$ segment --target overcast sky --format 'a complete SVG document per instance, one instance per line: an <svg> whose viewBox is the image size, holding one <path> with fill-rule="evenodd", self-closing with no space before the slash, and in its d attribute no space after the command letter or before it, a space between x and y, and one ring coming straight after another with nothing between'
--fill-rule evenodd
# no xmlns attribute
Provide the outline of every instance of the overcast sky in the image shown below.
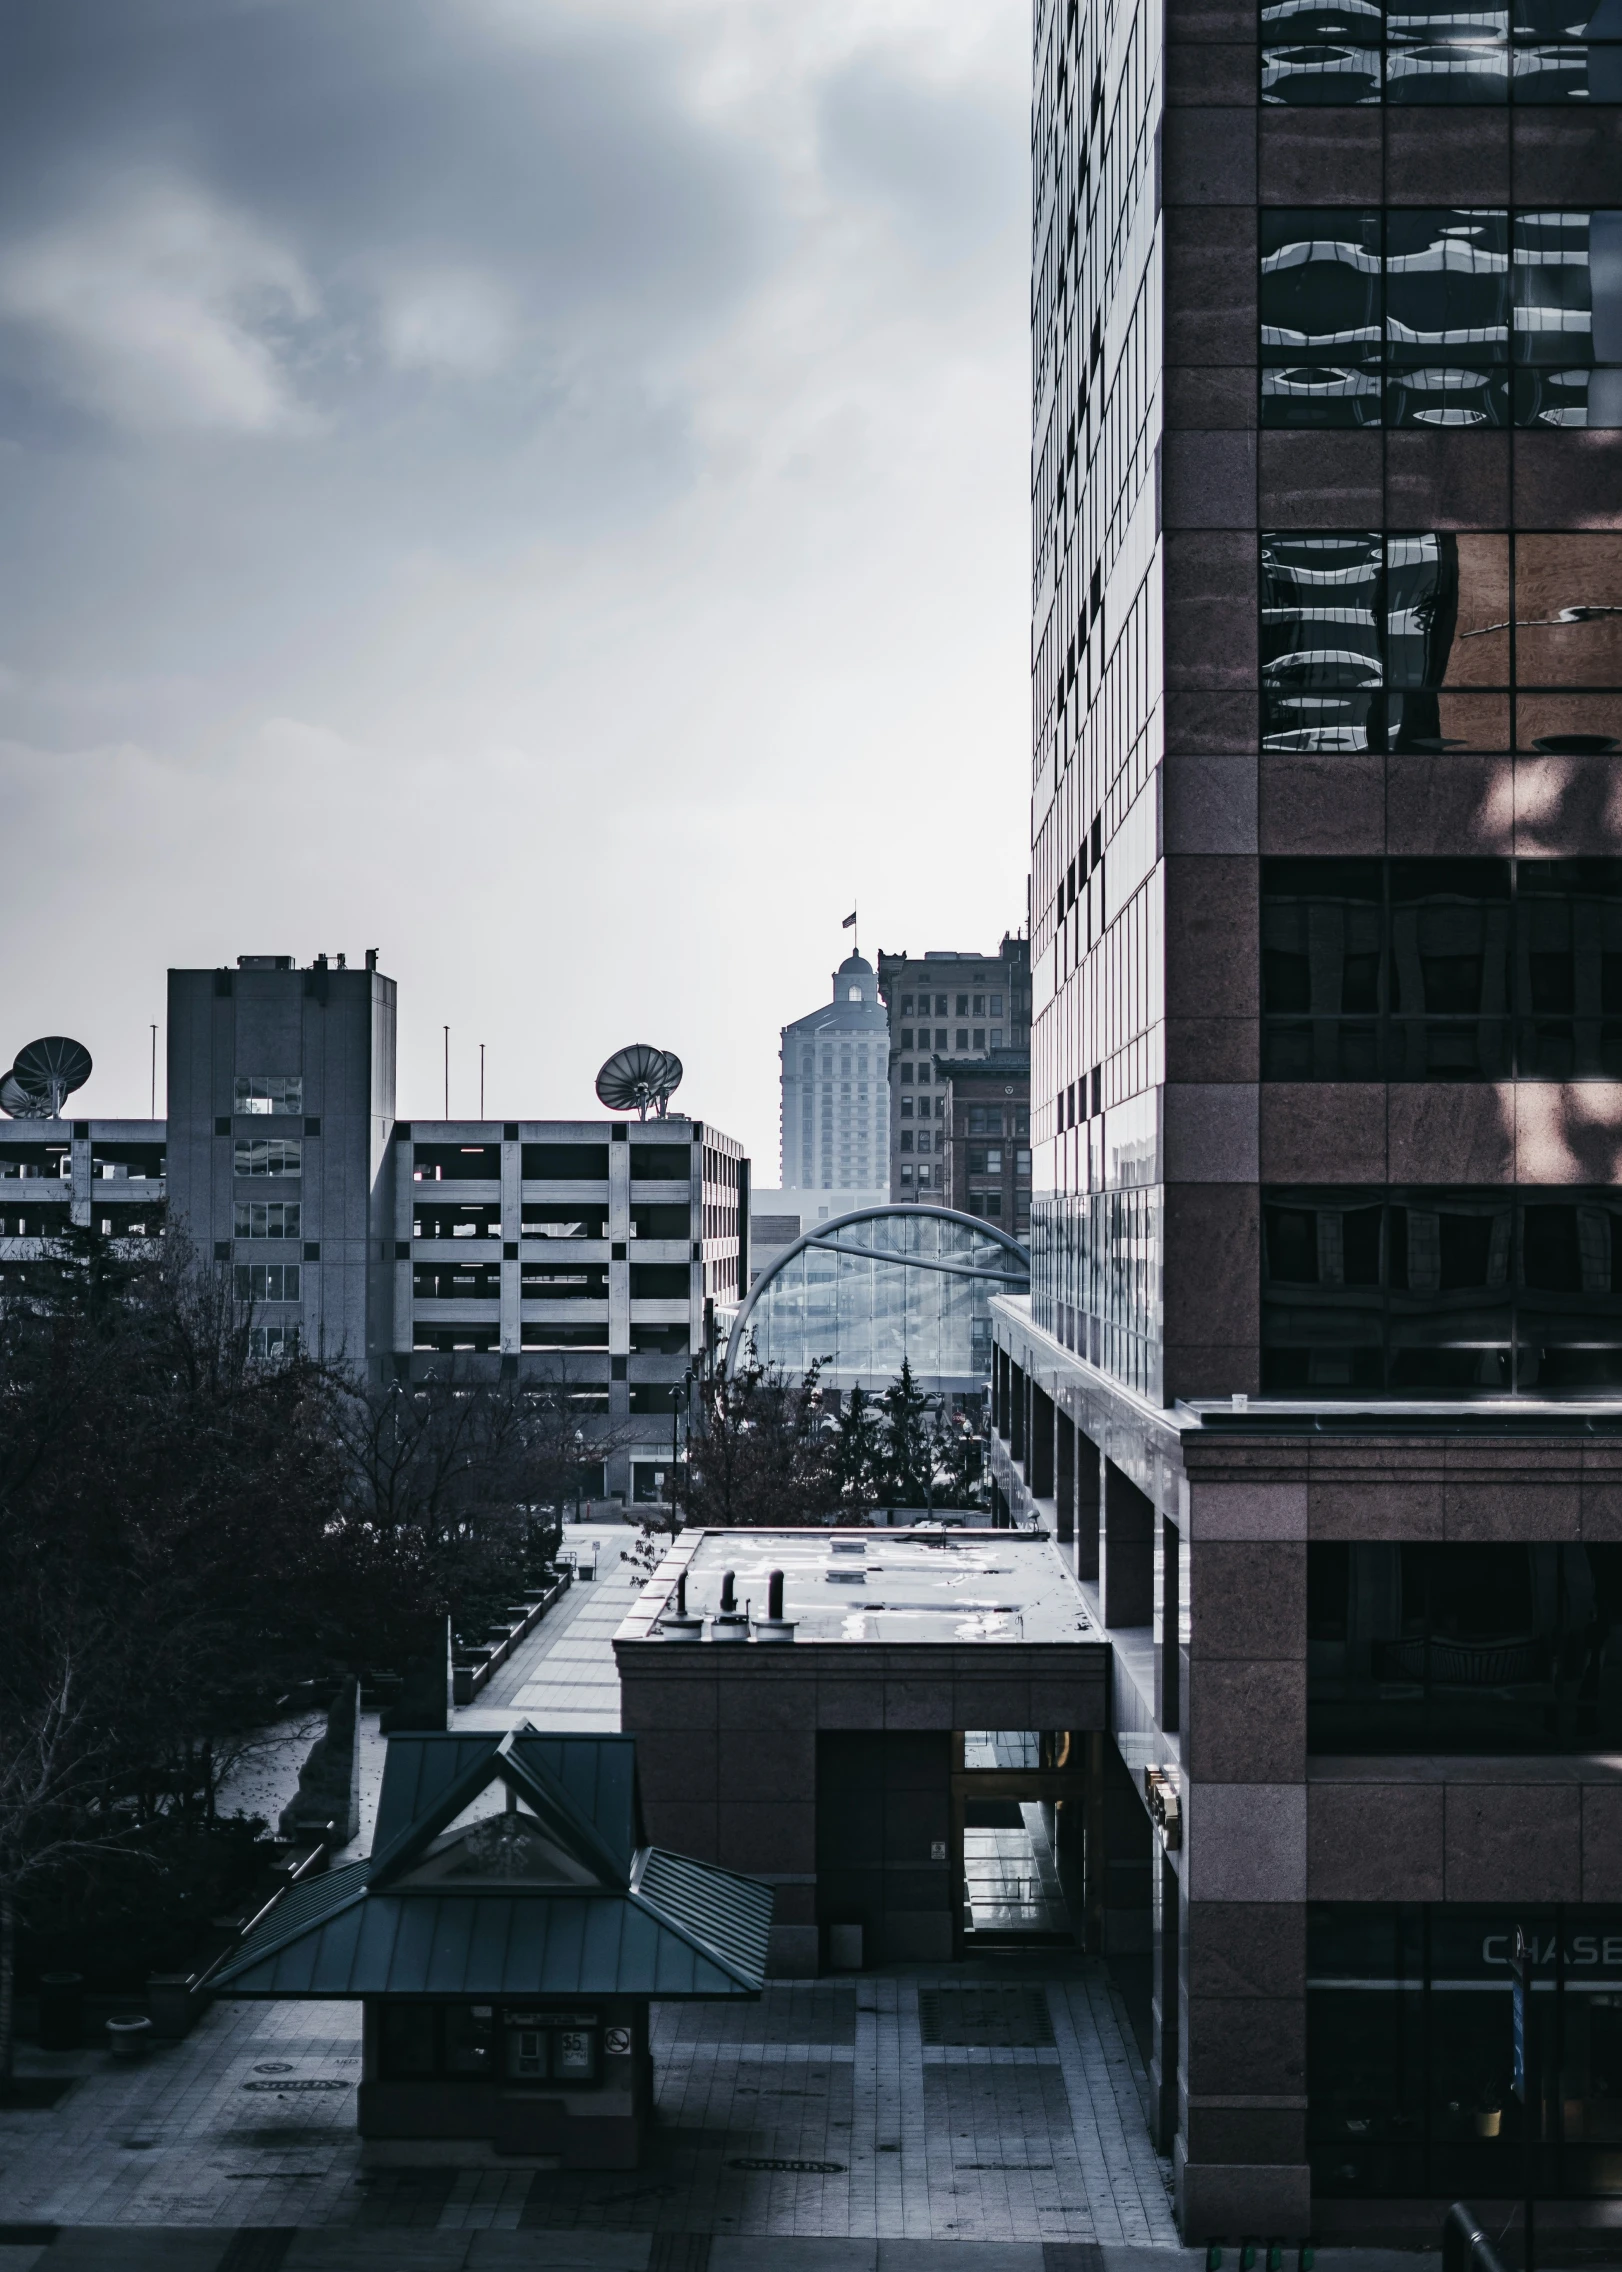
<svg viewBox="0 0 1622 2272"><path fill-rule="evenodd" d="M473 1114L482 1039L491 1115L588 1113L597 1063L632 1038L675 1048L688 1067L680 1102L743 1138L763 1185L777 1180L777 1028L822 1001L857 898L863 949L991 948L1024 920L1028 783L1027 292L1028 0L0 0L0 842L4 849L4 1055L46 1031L78 1035L97 1059L79 1111L143 1114L166 966L375 947L401 988L400 1112L441 1110L442 1023L452 1024L452 1112Z"/></svg>

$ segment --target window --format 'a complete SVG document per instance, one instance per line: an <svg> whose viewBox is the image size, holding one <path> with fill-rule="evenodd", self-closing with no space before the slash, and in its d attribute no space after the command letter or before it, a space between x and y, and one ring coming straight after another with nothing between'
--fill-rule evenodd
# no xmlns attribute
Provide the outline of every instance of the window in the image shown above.
<svg viewBox="0 0 1622 2272"><path fill-rule="evenodd" d="M910 1185L914 1178L914 1168L910 1162L903 1162L900 1169L900 1179L903 1185Z"/></svg>
<svg viewBox="0 0 1622 2272"><path fill-rule="evenodd" d="M297 1240L301 1238L301 1204L297 1202L267 1202L235 1201L234 1206L234 1237L239 1240Z"/></svg>
<svg viewBox="0 0 1622 2272"><path fill-rule="evenodd" d="M994 1017L1002 1016L1003 1010L1003 998L1001 993L994 992L990 995L989 1002L990 1014Z"/></svg>
<svg viewBox="0 0 1622 2272"><path fill-rule="evenodd" d="M914 1116L914 1101L911 1097L900 1099L899 1110L899 1118L909 1119Z"/></svg>
<svg viewBox="0 0 1622 2272"><path fill-rule="evenodd" d="M914 1148L914 1132L910 1130L902 1130L900 1137L899 1149L903 1153L911 1153Z"/></svg>
<svg viewBox="0 0 1622 2272"><path fill-rule="evenodd" d="M1297 1080L1615 1079L1622 1076L1622 861L1588 857L1575 860L1263 860L1261 874L1263 1078Z"/></svg>
<svg viewBox="0 0 1622 2272"><path fill-rule="evenodd" d="M956 1046L959 1051L966 1051L969 1046L969 1033L967 1028L958 1028L956 1036Z"/></svg>
<svg viewBox="0 0 1622 2272"><path fill-rule="evenodd" d="M1622 1381L1622 1195L1611 1189L1513 1187L1263 1190L1262 1377L1264 1393L1284 1396L1461 1398L1522 1392L1552 1397L1614 1394Z"/></svg>
<svg viewBox="0 0 1622 2272"><path fill-rule="evenodd" d="M917 1067L917 1080L920 1085L929 1085L932 1077L930 1061L926 1060L920 1060Z"/></svg>
<svg viewBox="0 0 1622 2272"><path fill-rule="evenodd" d="M1622 423L1622 210L1405 209L1266 209L1260 216L1261 423L1265 426L1614 427Z"/></svg>
<svg viewBox="0 0 1622 2272"><path fill-rule="evenodd" d="M914 996L908 992L901 997L900 1008L902 1016L908 1015L912 1013L914 1006ZM905 1047L911 1044L904 1044Z"/></svg>
<svg viewBox="0 0 1622 2272"><path fill-rule="evenodd" d="M973 997L972 1014L977 1017L983 1016L985 1012L986 996L982 993L976 993Z"/></svg>
<svg viewBox="0 0 1622 2272"><path fill-rule="evenodd" d="M1611 1544L1323 1543L1308 1546L1308 1749L1319 1754L1547 1754L1614 1750L1622 1740L1622 1548Z"/></svg>
<svg viewBox="0 0 1622 2272"><path fill-rule="evenodd" d="M976 1027L973 1031L973 1039L972 1046L977 1051L983 1050L985 1046L985 1029Z"/></svg>
<svg viewBox="0 0 1622 2272"><path fill-rule="evenodd" d="M959 993L956 998L956 1014L960 1017L967 1017L969 1013L969 996L965 993Z"/></svg>
<svg viewBox="0 0 1622 2272"><path fill-rule="evenodd" d="M1001 1028L994 1028L990 1030L989 1043L990 1047L993 1051L1002 1049L1003 1044L1003 1033Z"/></svg>
<svg viewBox="0 0 1622 2272"><path fill-rule="evenodd" d="M968 1156L968 1171L970 1175L991 1175L1000 1176L1002 1172L1002 1152L1000 1147L970 1146Z"/></svg>
<svg viewBox="0 0 1622 2272"><path fill-rule="evenodd" d="M254 1115L278 1113L303 1114L303 1075L239 1076L234 1081L234 1112L240 1115Z"/></svg>
<svg viewBox="0 0 1622 2272"><path fill-rule="evenodd" d="M899 1079L901 1084L910 1085L914 1078L914 1067L910 1061L903 1061L900 1066Z"/></svg>
<svg viewBox="0 0 1622 2272"><path fill-rule="evenodd" d="M1002 1217L1003 1201L1001 1190L990 1189L983 1191L973 1191L970 1203L973 1212L989 1219Z"/></svg>
<svg viewBox="0 0 1622 2272"><path fill-rule="evenodd" d="M1622 49L1617 45L1618 20L1606 6L1560 8L1551 0L1515 0L1514 6L1474 12L1439 1L1429 7L1385 10L1374 0L1267 0L1262 10L1261 98L1264 105L1351 105L1396 104L1606 103L1622 100Z"/></svg>
<svg viewBox="0 0 1622 2272"><path fill-rule="evenodd" d="M1021 1148L1015 1151L1015 1172L1018 1179L1029 1181L1031 1174L1031 1154L1029 1149Z"/></svg>
<svg viewBox="0 0 1622 2272"><path fill-rule="evenodd" d="M1016 1137L1029 1137L1029 1112L1025 1109L1014 1110L1012 1117L1013 1121L1013 1132Z"/></svg>
<svg viewBox="0 0 1622 2272"><path fill-rule="evenodd" d="M1001 1108L978 1106L969 1108L968 1119L968 1131L969 1135L1002 1135L1003 1122Z"/></svg>
<svg viewBox="0 0 1622 2272"><path fill-rule="evenodd" d="M1508 1964L1518 1926L1526 1932L1534 1958L1534 2005L1552 2080L1533 2179L1540 2194L1576 2199L1615 2193L1614 2109L1622 2066L1622 1911L1600 1907L1311 1904L1307 1910L1307 2147L1315 2197L1509 2198L1527 2167L1523 2109L1512 2090L1514 2001Z"/></svg>
<svg viewBox="0 0 1622 2272"><path fill-rule="evenodd" d="M1557 535L1288 533L1262 539L1262 746L1282 750L1526 750L1557 754L1599 754L1622 745L1622 536L1583 532Z"/></svg>
<svg viewBox="0 0 1622 2272"><path fill-rule="evenodd" d="M235 1177L300 1176L302 1172L302 1140L293 1138L238 1138L233 1144L233 1168Z"/></svg>
<svg viewBox="0 0 1622 2272"><path fill-rule="evenodd" d="M249 1334L250 1355L267 1360L293 1356L298 1346L299 1334L297 1326L292 1324L264 1324L251 1327Z"/></svg>
<svg viewBox="0 0 1622 2272"><path fill-rule="evenodd" d="M296 1264L237 1264L235 1268L235 1299L242 1304L300 1300L301 1266Z"/></svg>
<svg viewBox="0 0 1622 2272"><path fill-rule="evenodd" d="M942 992L934 997L935 1015L944 1017L948 1012L949 997Z"/></svg>
<svg viewBox="0 0 1622 2272"><path fill-rule="evenodd" d="M932 1142L931 1132L924 1130L918 1132L917 1143L917 1150L921 1153L927 1153L931 1150Z"/></svg>

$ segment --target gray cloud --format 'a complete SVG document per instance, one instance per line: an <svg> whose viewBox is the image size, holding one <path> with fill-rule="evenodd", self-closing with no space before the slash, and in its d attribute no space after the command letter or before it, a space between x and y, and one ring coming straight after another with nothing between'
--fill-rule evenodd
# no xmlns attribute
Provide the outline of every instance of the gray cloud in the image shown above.
<svg viewBox="0 0 1622 2272"><path fill-rule="evenodd" d="M0 654L0 813L15 879L3 904L25 1024L99 1024L96 1110L136 1105L146 1021L166 961L223 958L273 934L304 954L360 922L406 975L406 1075L453 1000L527 1085L509 1104L579 1106L594 1058L657 1010L703 1104L772 1160L776 1026L825 985L825 924L860 884L877 929L995 933L1022 913L1025 13L1018 0L811 0L236 0L0 0ZM797 848L770 895L771 957L739 955L741 904L773 843ZM567 977L534 1000L536 960Z"/></svg>

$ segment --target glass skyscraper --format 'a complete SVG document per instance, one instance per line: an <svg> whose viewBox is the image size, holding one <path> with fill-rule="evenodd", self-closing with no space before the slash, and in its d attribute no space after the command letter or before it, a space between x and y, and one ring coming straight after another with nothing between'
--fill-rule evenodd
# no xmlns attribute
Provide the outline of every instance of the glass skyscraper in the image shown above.
<svg viewBox="0 0 1622 2272"><path fill-rule="evenodd" d="M1622 14L1527 0L1487 10L1301 0L1038 0L1034 13L1032 324L1032 1295L994 1303L1001 1472L1013 1510L1053 1520L1118 1645L1100 1935L1139 2021L1186 2237L1333 2231L1352 2204L1461 2186L1508 2193L1520 2113L1479 2128L1459 2076L1484 2105L1509 2058L1503 1915L1543 1902L1554 1945L1622 1885L1598 1844L1606 1718L1622 1619L1603 1550L1622 1449ZM1406 2081L1344 2033L1332 1983L1405 1933L1420 1954L1380 1976L1436 1985L1493 1903L1472 1961L1502 1993L1437 2001ZM1622 2129L1596 2052L1548 2087L1546 2187L1578 2196L1622 2187L1622 2163L1577 2144ZM1459 1731L1488 1725L1515 1766L1472 1756Z"/></svg>

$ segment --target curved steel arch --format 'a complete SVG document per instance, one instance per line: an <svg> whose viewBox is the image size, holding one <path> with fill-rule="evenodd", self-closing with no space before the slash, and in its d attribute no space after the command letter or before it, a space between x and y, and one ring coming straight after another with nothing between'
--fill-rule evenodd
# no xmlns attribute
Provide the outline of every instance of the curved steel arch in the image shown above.
<svg viewBox="0 0 1622 2272"><path fill-rule="evenodd" d="M1004 1286L1027 1286L1030 1278L1030 1252L998 1225L958 1210L931 1205L894 1203L857 1210L820 1223L784 1248L761 1273L733 1321L728 1340L723 1376L732 1379L739 1352L747 1341L747 1324L758 1302L787 1264L811 1247L910 1268L991 1279ZM961 1225L998 1244L1019 1261L1019 1269L1005 1272L976 1269L971 1265L856 1246L842 1245L830 1235L866 1221L891 1218L904 1220L937 1219Z"/></svg>

